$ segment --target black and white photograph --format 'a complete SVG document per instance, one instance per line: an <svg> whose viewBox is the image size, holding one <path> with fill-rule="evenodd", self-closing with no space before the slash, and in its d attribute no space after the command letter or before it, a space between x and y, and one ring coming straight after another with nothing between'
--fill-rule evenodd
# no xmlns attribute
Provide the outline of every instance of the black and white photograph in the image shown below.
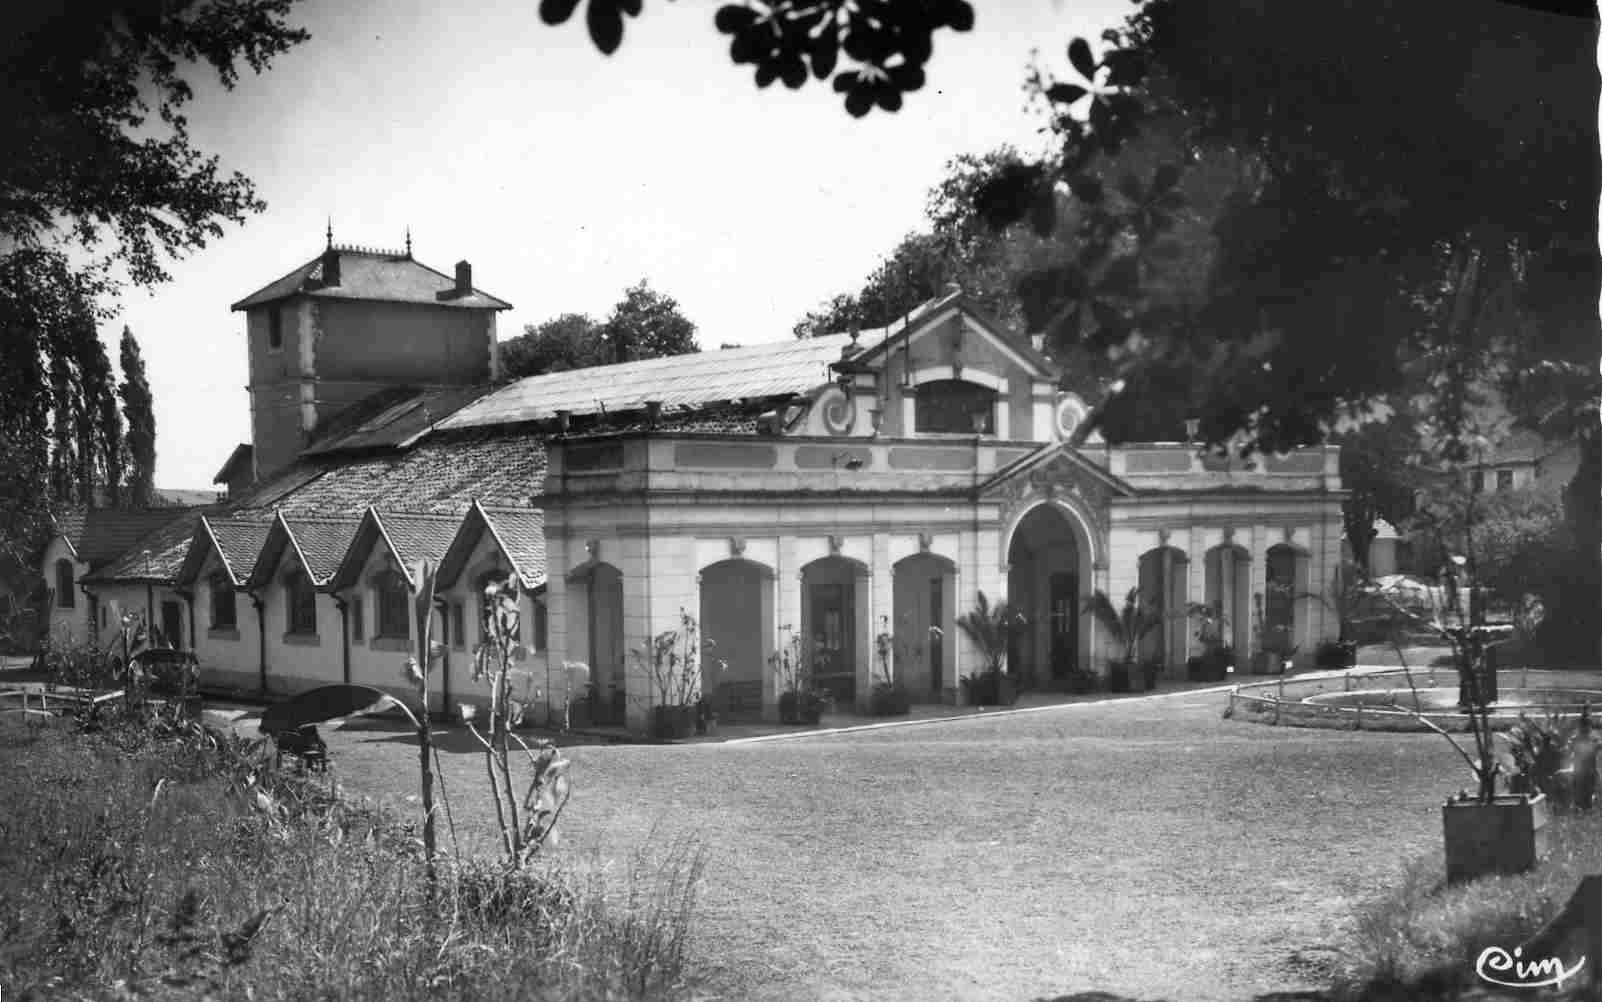
<svg viewBox="0 0 1602 1002"><path fill-rule="evenodd" d="M1594 0L60 0L0 14L0 991L0 1001L679 1002L1602 1002L1602 46Z"/></svg>

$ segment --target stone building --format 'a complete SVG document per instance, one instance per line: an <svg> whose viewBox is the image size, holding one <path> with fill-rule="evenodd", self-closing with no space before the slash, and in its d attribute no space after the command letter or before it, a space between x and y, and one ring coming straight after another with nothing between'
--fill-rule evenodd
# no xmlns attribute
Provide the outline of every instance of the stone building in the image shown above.
<svg viewBox="0 0 1602 1002"><path fill-rule="evenodd" d="M143 592L180 610L176 640L197 650L208 686L275 695L342 678L404 692L400 667L418 629L409 610L419 560L440 566L433 634L445 646L430 696L443 705L479 697L469 679L485 581L514 576L523 588L526 685L559 704L587 674L601 705L640 731L657 701L647 657L652 638L692 616L712 648L699 667L705 692L730 710L775 715L781 683L771 661L797 637L823 683L845 702L863 704L890 650L890 671L921 701L957 701L979 657L954 622L983 594L1012 604L1027 625L1011 640L1010 667L1037 686L1061 684L1074 672L1105 673L1110 647L1084 603L1098 589L1117 600L1134 587L1165 613L1165 626L1146 638L1141 654L1175 678L1198 647L1188 603L1218 602L1237 652L1295 647L1301 663L1338 629L1321 600L1339 561L1341 492L1336 448L1316 448L1248 463L1208 459L1187 442L1068 444L1085 412L1055 363L952 291L885 329L617 364L495 384L494 313L507 304L472 287L464 265L453 280L402 255L334 248L235 306L246 313L254 437L219 472L228 500L172 519L81 582L100 599L135 605Z"/></svg>

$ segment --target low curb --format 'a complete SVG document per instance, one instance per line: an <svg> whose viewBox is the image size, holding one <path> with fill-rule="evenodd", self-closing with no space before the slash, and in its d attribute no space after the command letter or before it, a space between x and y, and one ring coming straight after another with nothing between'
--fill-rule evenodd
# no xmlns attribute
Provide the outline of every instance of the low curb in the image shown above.
<svg viewBox="0 0 1602 1002"><path fill-rule="evenodd" d="M985 720L1094 706L1125 705L1137 702L1181 698L1229 691L1235 685L1226 684L1216 686L1172 692L1089 700L1030 707L988 710L982 708L975 713L911 720L886 721L868 724L731 739L719 743L726 746L805 739L899 728L906 728L980 720Z"/></svg>

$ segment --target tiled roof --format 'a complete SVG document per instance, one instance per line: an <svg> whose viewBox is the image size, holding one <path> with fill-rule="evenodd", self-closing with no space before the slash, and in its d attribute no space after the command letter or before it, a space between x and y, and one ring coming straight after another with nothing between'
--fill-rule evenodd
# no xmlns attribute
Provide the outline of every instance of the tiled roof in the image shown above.
<svg viewBox="0 0 1602 1002"><path fill-rule="evenodd" d="M264 520L220 517L206 519L220 554L225 561L236 583L241 583L249 578L266 537L270 523Z"/></svg>
<svg viewBox="0 0 1602 1002"><path fill-rule="evenodd" d="M408 254L334 245L339 257L340 283L336 286L323 284L322 254L234 304L232 310L241 310L300 294L323 298L408 302L452 308L511 309L510 304L475 288L466 296L441 300L437 295L455 288L454 278L418 262Z"/></svg>
<svg viewBox="0 0 1602 1002"><path fill-rule="evenodd" d="M452 434L432 434L405 452L335 460L330 457L300 464L295 487L273 491L268 501L252 496L229 508L236 512L275 507L287 513L357 516L370 505L385 510L461 515L476 496L488 505L528 508L530 496L543 488L546 458L543 437L533 432L496 429Z"/></svg>
<svg viewBox="0 0 1602 1002"><path fill-rule="evenodd" d="M642 409L647 401L661 401L665 415L671 418L675 411L731 400L750 400L802 394L836 378L829 365L838 361L851 338L844 334L651 359L526 377L472 403L440 424L444 430L555 419L558 411L579 415Z"/></svg>
<svg viewBox="0 0 1602 1002"><path fill-rule="evenodd" d="M360 520L356 517L333 518L293 515L284 518L305 559L308 571L316 584L323 584L330 579L353 539Z"/></svg>
<svg viewBox="0 0 1602 1002"><path fill-rule="evenodd" d="M138 581L168 582L175 580L188 552L191 539L200 518L208 511L200 509L166 509L169 521L153 532L140 537L122 549L119 556L102 568L85 576L85 582ZM171 517L174 511L182 512L175 518Z"/></svg>
<svg viewBox="0 0 1602 1002"><path fill-rule="evenodd" d="M115 562L139 541L163 527L185 518L191 509L162 507L141 509L95 509L66 513L57 519L58 530L70 541L79 561L88 564L91 574ZM195 521L191 518L185 523L192 527Z"/></svg>
<svg viewBox="0 0 1602 1002"><path fill-rule="evenodd" d="M425 388L397 388L380 391L342 411L300 455L307 456L405 446L425 434L437 423L490 391L488 386Z"/></svg>
<svg viewBox="0 0 1602 1002"><path fill-rule="evenodd" d="M544 582L546 574L546 554L542 511L497 509L485 511L486 518L503 551L528 587L536 587Z"/></svg>
<svg viewBox="0 0 1602 1002"><path fill-rule="evenodd" d="M461 515L429 515L395 512L379 512L379 519L385 532L394 546L398 561L408 569L420 559L426 559L437 565L447 549L461 522Z"/></svg>

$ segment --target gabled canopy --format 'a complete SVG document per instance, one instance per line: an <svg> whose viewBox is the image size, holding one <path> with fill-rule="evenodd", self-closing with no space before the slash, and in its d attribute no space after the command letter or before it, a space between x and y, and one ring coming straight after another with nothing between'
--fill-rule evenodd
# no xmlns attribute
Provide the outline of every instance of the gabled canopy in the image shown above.
<svg viewBox="0 0 1602 1002"><path fill-rule="evenodd" d="M452 588L467 569L467 563L473 551L486 534L519 577L519 583L524 590L538 589L545 584L545 557L542 512L529 510L486 510L475 498L440 562L437 583L440 588Z"/></svg>
<svg viewBox="0 0 1602 1002"><path fill-rule="evenodd" d="M414 590L421 584L413 578L414 564L423 558L438 564L450 545L460 521L454 516L390 512L382 515L371 505L363 515L337 567L324 586L326 590L335 591L350 587L359 581L362 568L374 547L383 545Z"/></svg>
<svg viewBox="0 0 1602 1002"><path fill-rule="evenodd" d="M320 516L286 516L279 511L270 524L256 564L245 586L253 590L269 584L286 548L292 552L296 561L315 585L325 586L336 570L340 554L345 553L357 529L358 519Z"/></svg>
<svg viewBox="0 0 1602 1002"><path fill-rule="evenodd" d="M968 320L981 337L1036 378L1055 382L1061 375L1059 367L1037 351L1029 344L1008 334L1005 327L971 302L961 290L957 289L938 299L932 300L914 309L904 322L887 327L880 331L862 331L863 350L835 364L834 368L842 372L861 372L879 368L886 356L938 329L949 319Z"/></svg>
<svg viewBox="0 0 1602 1002"><path fill-rule="evenodd" d="M179 586L188 586L198 578L208 555L215 552L230 583L236 587L243 587L252 575L272 523L259 519L236 519L202 516L192 534L188 550L176 576Z"/></svg>

